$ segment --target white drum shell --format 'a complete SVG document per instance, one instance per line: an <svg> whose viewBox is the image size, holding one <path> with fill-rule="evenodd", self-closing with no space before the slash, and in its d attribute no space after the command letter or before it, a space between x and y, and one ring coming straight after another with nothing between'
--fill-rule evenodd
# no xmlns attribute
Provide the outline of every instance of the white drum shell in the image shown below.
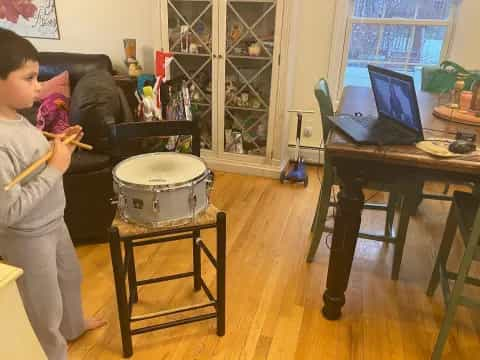
<svg viewBox="0 0 480 360"><path fill-rule="evenodd" d="M132 184L121 180L116 176L117 170L124 162L120 162L113 170L114 190L118 197L118 206L119 214L124 220L142 225L153 227L163 226L166 222L191 219L203 211L206 210L209 204L209 193L211 186L211 174L205 165L205 172L200 176L187 182L180 184L172 184L157 186L153 186L137 184ZM135 158L159 155L159 153L142 155L124 160L125 161L135 161ZM180 156L188 156L190 155L178 154ZM200 158L196 159L203 162Z"/></svg>

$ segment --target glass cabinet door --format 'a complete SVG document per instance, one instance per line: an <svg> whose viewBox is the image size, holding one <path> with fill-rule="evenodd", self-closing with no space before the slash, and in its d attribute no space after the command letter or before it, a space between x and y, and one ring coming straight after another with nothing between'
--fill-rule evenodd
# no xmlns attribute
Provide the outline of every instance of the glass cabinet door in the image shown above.
<svg viewBox="0 0 480 360"><path fill-rule="evenodd" d="M254 155L265 157L266 153L273 64L274 42L277 1L273 0L269 1L227 0L226 5L225 64L224 132L224 152Z"/></svg>
<svg viewBox="0 0 480 360"><path fill-rule="evenodd" d="M175 55L170 67L170 80L183 79L187 81L187 85L190 91L191 106L192 114L199 120L201 129L201 144L203 149L212 149L213 143L212 133L213 101L214 84L212 80L213 66L212 60L214 36L214 7L213 0L167 0L168 14L168 33L169 51Z"/></svg>

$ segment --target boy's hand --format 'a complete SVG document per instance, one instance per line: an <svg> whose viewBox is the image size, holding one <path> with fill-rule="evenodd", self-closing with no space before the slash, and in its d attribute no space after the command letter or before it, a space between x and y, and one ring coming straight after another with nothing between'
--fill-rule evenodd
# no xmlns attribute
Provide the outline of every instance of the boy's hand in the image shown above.
<svg viewBox="0 0 480 360"><path fill-rule="evenodd" d="M81 127L77 125L78 126L69 127L64 133L59 135L54 139L53 144L53 157L49 160L48 165L53 167L57 169L63 173L69 168L71 160L71 156L76 147L76 146L70 143L66 145L61 140L71 135L77 134L76 141L80 141L84 134Z"/></svg>
<svg viewBox="0 0 480 360"><path fill-rule="evenodd" d="M71 145L67 145L63 144L59 136L53 140L53 154L49 161L48 160L48 165L53 167L60 171L63 175L70 166L72 151Z"/></svg>
<svg viewBox="0 0 480 360"><path fill-rule="evenodd" d="M83 130L82 132L82 127L78 125L76 125L66 129L65 132L59 135L61 139L63 139L71 135L76 134L77 134L77 136L74 140L78 142L80 142L82 139L84 135ZM67 145L71 149L72 153L75 150L76 146L72 144Z"/></svg>

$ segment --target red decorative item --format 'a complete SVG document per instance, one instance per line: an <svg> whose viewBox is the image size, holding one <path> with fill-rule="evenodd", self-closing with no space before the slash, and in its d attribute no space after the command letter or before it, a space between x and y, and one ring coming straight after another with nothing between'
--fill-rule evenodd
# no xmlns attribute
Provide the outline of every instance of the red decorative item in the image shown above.
<svg viewBox="0 0 480 360"><path fill-rule="evenodd" d="M170 63L173 59L173 54L169 52L156 51L156 76L160 78L161 82L165 82L166 78L166 70Z"/></svg>
<svg viewBox="0 0 480 360"><path fill-rule="evenodd" d="M170 64L173 59L173 54L169 52L157 51L156 54L156 74L157 80L155 86L154 85L156 96L156 105L158 109L161 109L160 88L161 84L166 81L166 70Z"/></svg>
<svg viewBox="0 0 480 360"><path fill-rule="evenodd" d="M35 12L37 11L37 7L32 3L32 0L0 0L0 19L4 19L15 24L17 23L20 16L24 17L27 20L34 16Z"/></svg>

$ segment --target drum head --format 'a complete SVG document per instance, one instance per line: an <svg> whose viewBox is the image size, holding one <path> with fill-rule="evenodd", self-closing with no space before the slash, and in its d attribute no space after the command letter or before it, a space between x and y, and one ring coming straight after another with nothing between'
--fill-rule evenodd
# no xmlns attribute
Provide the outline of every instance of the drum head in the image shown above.
<svg viewBox="0 0 480 360"><path fill-rule="evenodd" d="M115 177L122 182L138 185L153 186L168 186L181 185L194 180L200 177L206 172L207 168L204 162L198 157L191 155L175 153L155 153L137 156L124 160L116 166L113 172Z"/></svg>

